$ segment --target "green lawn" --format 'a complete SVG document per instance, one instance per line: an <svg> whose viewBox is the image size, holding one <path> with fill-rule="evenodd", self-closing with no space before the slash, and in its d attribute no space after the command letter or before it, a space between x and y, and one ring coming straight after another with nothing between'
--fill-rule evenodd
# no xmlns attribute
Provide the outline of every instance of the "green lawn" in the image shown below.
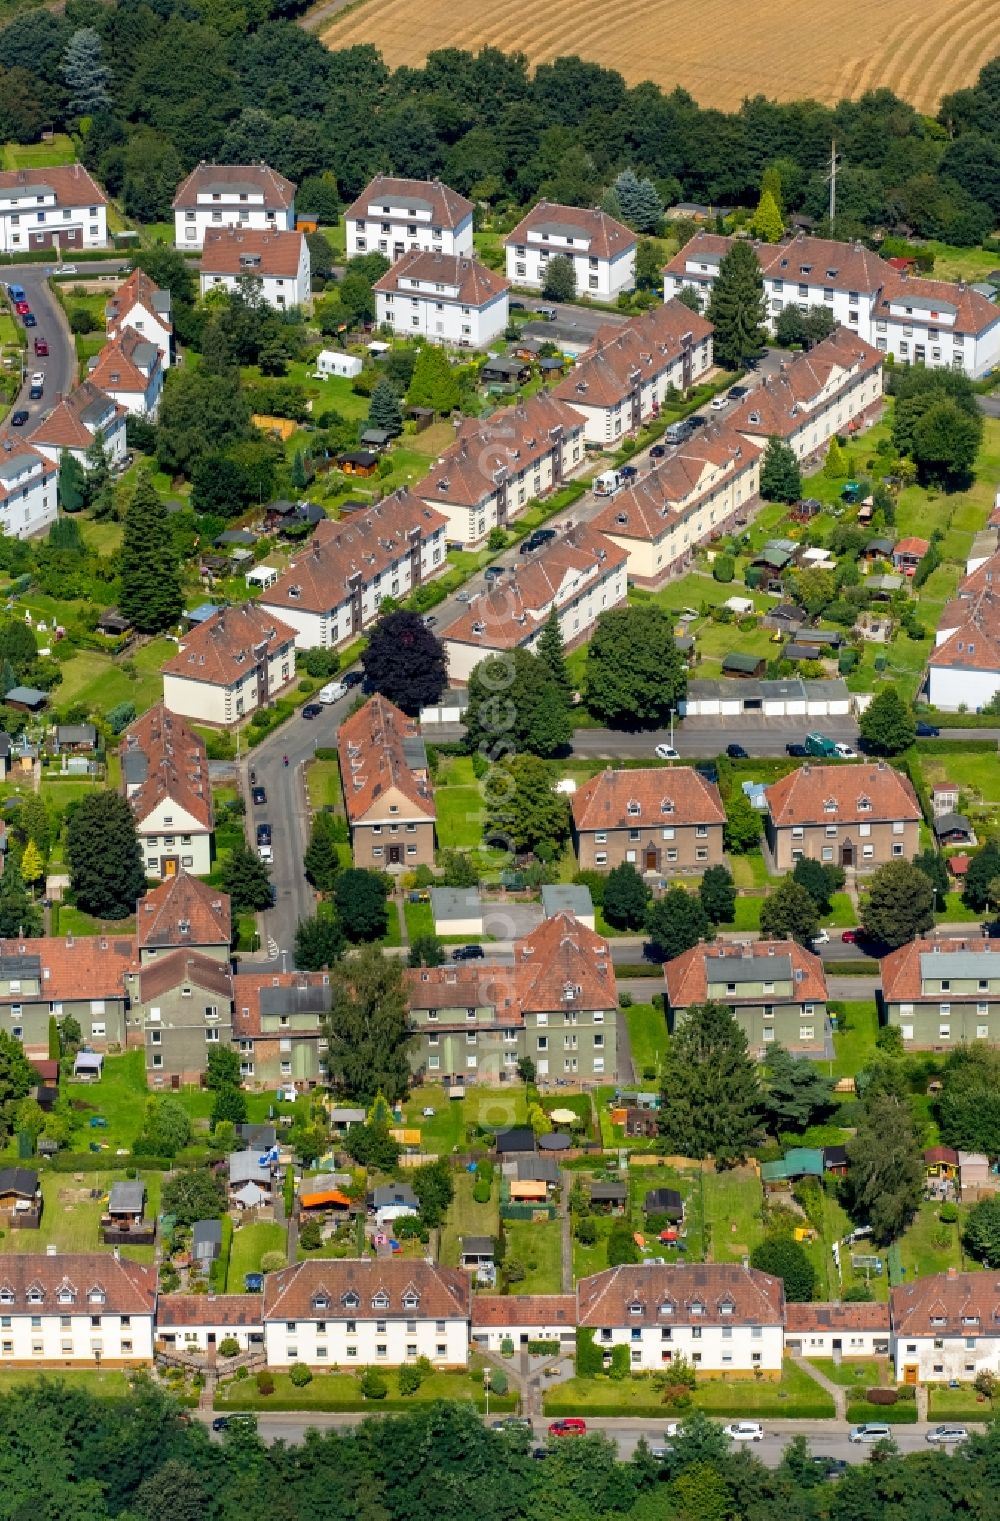
<svg viewBox="0 0 1000 1521"><path fill-rule="evenodd" d="M953 1389L947 1385L933 1384L928 1387L928 1416L930 1420L965 1421L990 1421L997 1407L997 1402L984 1399L968 1384Z"/></svg>
<svg viewBox="0 0 1000 1521"><path fill-rule="evenodd" d="M899 1241L899 1256L905 1274L904 1281L910 1281L914 1278L946 1273L949 1268L973 1268L976 1264L963 1262L960 1240L961 1220L953 1224L943 1224L938 1218L938 1206L930 1201L924 1201L915 1219Z"/></svg>
<svg viewBox="0 0 1000 1521"><path fill-rule="evenodd" d="M121 1166L105 1172L86 1172L81 1183L71 1174L42 1171L43 1210L38 1231L11 1231L0 1233L0 1252L13 1254L43 1253L52 1245L61 1253L112 1252L100 1240L100 1221L112 1183L126 1179L125 1169ZM147 1172L142 1175L147 1191L146 1214L151 1218L158 1213L162 1178L160 1173ZM140 1261L153 1262L154 1246L131 1246L128 1254Z"/></svg>
<svg viewBox="0 0 1000 1521"><path fill-rule="evenodd" d="M266 1252L285 1252L287 1240L285 1227L268 1221L239 1226L234 1229L227 1281L227 1293L244 1293L244 1274L261 1271L261 1259Z"/></svg>
<svg viewBox="0 0 1000 1521"><path fill-rule="evenodd" d="M835 1057L832 1067L832 1075L836 1077L854 1076L874 1054L876 1036L879 1028L877 1011L873 1001L845 1002L843 1018L848 1028L838 1028L833 1037Z"/></svg>
<svg viewBox="0 0 1000 1521"><path fill-rule="evenodd" d="M703 1173L704 1216L707 1260L719 1262L740 1262L764 1236L761 1220L762 1196L760 1181L756 1173L747 1168L737 1168L725 1173Z"/></svg>
<svg viewBox="0 0 1000 1521"><path fill-rule="evenodd" d="M459 1267L462 1236L473 1235L497 1237L499 1229L498 1202L498 1180L494 1180L493 1193L489 1203L478 1203L473 1199L474 1175L464 1171L455 1174L455 1195L441 1233L440 1248L440 1261L447 1266Z"/></svg>
<svg viewBox="0 0 1000 1521"><path fill-rule="evenodd" d="M50 141L27 145L8 143L3 147L3 168L9 170L57 167L73 163L76 159L76 153L71 137L62 133L54 133Z"/></svg>
<svg viewBox="0 0 1000 1521"><path fill-rule="evenodd" d="M176 651L176 645L166 639L153 639L123 660L91 650L81 650L61 666L63 681L56 690L56 701L60 707L78 702L84 704L91 714L104 714L121 701L133 701L141 713L162 697L162 666ZM35 599L30 595L22 602L33 609Z"/></svg>
<svg viewBox="0 0 1000 1521"><path fill-rule="evenodd" d="M218 1387L214 1408L222 1410L367 1410L374 1414L387 1409L406 1410L430 1401L445 1400L471 1401L480 1409L486 1408L481 1367L477 1365L468 1371L435 1371L424 1379L416 1395L400 1396L397 1370L386 1368L388 1394L385 1400L365 1401L360 1393L357 1376L351 1372L325 1371L316 1373L311 1382L300 1388L293 1384L288 1373L278 1372L274 1374L275 1388L272 1396L260 1396L254 1379L235 1380ZM516 1409L516 1396L509 1394L503 1398L490 1394L490 1412L508 1412Z"/></svg>
<svg viewBox="0 0 1000 1521"><path fill-rule="evenodd" d="M883 1360L863 1358L849 1359L838 1362L831 1358L808 1358L809 1363L828 1379L838 1385L850 1388L864 1388L877 1386L886 1382L887 1363Z"/></svg>
<svg viewBox="0 0 1000 1521"><path fill-rule="evenodd" d="M36 1368L0 1368L0 1393L8 1393L17 1389L42 1383L47 1389L59 1384L68 1390L80 1391L94 1396L106 1398L122 1398L128 1395L132 1387L128 1374L123 1370L95 1369L60 1369L56 1372L42 1376Z"/></svg>
<svg viewBox="0 0 1000 1521"><path fill-rule="evenodd" d="M667 1048L667 1032L666 1021L662 1007L647 1003L638 1003L624 1010L624 1014L636 1077L640 1081L648 1081L646 1071L652 1069L658 1072Z"/></svg>
<svg viewBox="0 0 1000 1521"><path fill-rule="evenodd" d="M561 1222L556 1219L551 1221L530 1222L508 1221L504 1225L508 1258L518 1261L525 1267L526 1277L516 1284L516 1292L523 1294L546 1294L559 1293L561 1289Z"/></svg>
<svg viewBox="0 0 1000 1521"><path fill-rule="evenodd" d="M440 848L470 849L479 844L482 838L484 811L483 798L478 786L457 786L437 789L435 797L437 813L437 832Z"/></svg>
<svg viewBox="0 0 1000 1521"><path fill-rule="evenodd" d="M787 1360L780 1379L720 1379L699 1381L693 1395L693 1407L720 1418L752 1416L791 1419L820 1419L834 1417L833 1401L812 1377ZM648 1377L640 1376L617 1381L606 1378L574 1378L560 1384L544 1396L545 1415L571 1414L612 1415L648 1415L653 1418L666 1416L658 1391Z"/></svg>
<svg viewBox="0 0 1000 1521"><path fill-rule="evenodd" d="M308 765L306 773L307 788L310 805L315 810L326 807L330 807L342 810L343 802L339 766L337 759L314 759Z"/></svg>

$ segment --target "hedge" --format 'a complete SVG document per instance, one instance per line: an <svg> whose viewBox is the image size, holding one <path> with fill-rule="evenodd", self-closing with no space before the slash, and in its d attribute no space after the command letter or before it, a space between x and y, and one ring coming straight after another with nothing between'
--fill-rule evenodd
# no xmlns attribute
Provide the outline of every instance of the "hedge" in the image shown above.
<svg viewBox="0 0 1000 1521"><path fill-rule="evenodd" d="M115 1168L133 1166L140 1171L153 1171L168 1172L178 1165L178 1159L146 1156L116 1157L106 1151L98 1153L59 1153L41 1162L59 1174L80 1171L107 1171Z"/></svg>
<svg viewBox="0 0 1000 1521"><path fill-rule="evenodd" d="M846 1415L848 1421L853 1424L881 1423L890 1424L916 1424L917 1419L916 1403L902 1402L892 1406L884 1406L872 1404L867 1401L850 1401L847 1406Z"/></svg>
<svg viewBox="0 0 1000 1521"><path fill-rule="evenodd" d="M859 958L855 960L839 962L829 960L824 962L824 970L827 976L850 976L857 977L878 975L880 968L880 963L876 960L869 958Z"/></svg>
<svg viewBox="0 0 1000 1521"><path fill-rule="evenodd" d="M578 1327L576 1333L576 1372L579 1377L593 1377L603 1372L603 1354L594 1341L595 1333L594 1328Z"/></svg>
<svg viewBox="0 0 1000 1521"><path fill-rule="evenodd" d="M316 1400L311 1394L307 1406L299 1393L262 1396L251 1378L223 1388L236 1390L236 1397L225 1399L220 1398L225 1389L217 1389L213 1408L219 1412L250 1411L259 1413L270 1411L304 1413L319 1411L335 1413L385 1412L401 1413L412 1412L416 1408L428 1408L427 1403L414 1397L404 1398L364 1399L359 1396L354 1400ZM518 1399L513 1395L498 1396L490 1393L491 1410L501 1414L516 1411ZM485 1396L478 1393L467 1402L479 1410L485 1408ZM662 1416L664 1408L660 1407L655 1413Z"/></svg>
<svg viewBox="0 0 1000 1521"><path fill-rule="evenodd" d="M930 722L942 728L961 728L1000 727L1000 715L943 712L935 709L921 709L918 713L918 719ZM945 740L945 744L954 743ZM922 746L925 741L920 741Z"/></svg>
<svg viewBox="0 0 1000 1521"><path fill-rule="evenodd" d="M543 1357L556 1356L561 1352L561 1343L557 1340L528 1340L527 1349L530 1355L545 1356Z"/></svg>
<svg viewBox="0 0 1000 1521"><path fill-rule="evenodd" d="M661 1402L642 1405L631 1402L617 1409L604 1402L589 1404L585 1397L562 1398L556 1390L544 1395L544 1413L546 1417L573 1415L604 1417L619 1415L637 1419L662 1420L676 1414L676 1408ZM830 1419L833 1414L833 1403L823 1391L818 1389L815 1397L790 1398L765 1411L754 1409L753 1417L764 1420L771 1419L811 1420ZM714 1404L703 1412L711 1418L738 1419L747 1417L746 1403L740 1399L739 1386L734 1384L731 1403ZM859 1423L868 1420L887 1420L892 1417L885 1412L866 1405L860 1408L873 1413L856 1418ZM686 1413L698 1409L697 1391ZM848 1410L849 1419L855 1419Z"/></svg>

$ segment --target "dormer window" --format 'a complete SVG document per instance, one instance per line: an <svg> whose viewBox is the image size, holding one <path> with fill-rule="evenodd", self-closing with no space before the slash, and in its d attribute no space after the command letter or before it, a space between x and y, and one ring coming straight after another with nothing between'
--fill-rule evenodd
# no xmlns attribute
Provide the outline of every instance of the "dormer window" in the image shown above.
<svg viewBox="0 0 1000 1521"><path fill-rule="evenodd" d="M330 1306L330 1300L325 1291L318 1291L313 1297L311 1303L314 1310L327 1310Z"/></svg>
<svg viewBox="0 0 1000 1521"><path fill-rule="evenodd" d="M721 1302L719 1307L721 1315L730 1317L734 1314L735 1308L735 1304L731 1299L726 1299Z"/></svg>
<svg viewBox="0 0 1000 1521"><path fill-rule="evenodd" d="M410 1310L414 1310L418 1308L419 1304L419 1295L414 1291L409 1291L404 1294L402 1302L405 1309Z"/></svg>
<svg viewBox="0 0 1000 1521"><path fill-rule="evenodd" d="M824 800L823 807L825 813L836 813L838 806L836 799L829 798Z"/></svg>
<svg viewBox="0 0 1000 1521"><path fill-rule="evenodd" d="M60 1304L66 1304L74 1302L76 1297L75 1290L69 1285L61 1285L57 1292L57 1299Z"/></svg>
<svg viewBox="0 0 1000 1521"><path fill-rule="evenodd" d="M866 796L860 796L857 801L857 807L859 812L870 812L872 807L870 798Z"/></svg>
<svg viewBox="0 0 1000 1521"><path fill-rule="evenodd" d="M661 1317L669 1317L673 1315L675 1309L675 1305L673 1301L669 1299L662 1300L658 1307L658 1312Z"/></svg>
<svg viewBox="0 0 1000 1521"><path fill-rule="evenodd" d="M349 1310L354 1310L358 1308L360 1304L360 1299L357 1293L352 1290L344 1294L341 1299L343 1307Z"/></svg>
<svg viewBox="0 0 1000 1521"><path fill-rule="evenodd" d="M389 1305L389 1298L387 1294L384 1290L379 1290L373 1297L371 1303L373 1309L380 1310L388 1309Z"/></svg>
<svg viewBox="0 0 1000 1521"><path fill-rule="evenodd" d="M34 1284L29 1287L26 1297L29 1303L36 1304L42 1303L44 1299L44 1291L40 1285Z"/></svg>
<svg viewBox="0 0 1000 1521"><path fill-rule="evenodd" d="M106 1300L106 1295L104 1290L99 1286L95 1286L88 1291L88 1303L95 1304L103 1305Z"/></svg>
<svg viewBox="0 0 1000 1521"><path fill-rule="evenodd" d="M630 799L627 805L627 814L630 816L639 816L641 812L641 808L639 802Z"/></svg>
<svg viewBox="0 0 1000 1521"><path fill-rule="evenodd" d="M643 1312L643 1304L637 1300L632 1302L631 1302L628 1308L630 1316L640 1316Z"/></svg>
<svg viewBox="0 0 1000 1521"><path fill-rule="evenodd" d="M690 1305L690 1312L693 1317L700 1317L704 1315L705 1309L704 1303L699 1300L695 1300Z"/></svg>
<svg viewBox="0 0 1000 1521"><path fill-rule="evenodd" d="M672 799L668 798L663 798L660 805L661 813L668 815L674 813L674 804Z"/></svg>

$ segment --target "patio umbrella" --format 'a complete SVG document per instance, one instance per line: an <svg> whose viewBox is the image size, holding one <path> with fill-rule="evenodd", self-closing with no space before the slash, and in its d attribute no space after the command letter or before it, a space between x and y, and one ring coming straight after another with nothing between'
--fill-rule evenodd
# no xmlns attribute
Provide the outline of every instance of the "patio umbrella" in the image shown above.
<svg viewBox="0 0 1000 1521"><path fill-rule="evenodd" d="M559 1108L551 1111L549 1116L552 1121L557 1124L571 1124L577 1117L575 1111L565 1108Z"/></svg>

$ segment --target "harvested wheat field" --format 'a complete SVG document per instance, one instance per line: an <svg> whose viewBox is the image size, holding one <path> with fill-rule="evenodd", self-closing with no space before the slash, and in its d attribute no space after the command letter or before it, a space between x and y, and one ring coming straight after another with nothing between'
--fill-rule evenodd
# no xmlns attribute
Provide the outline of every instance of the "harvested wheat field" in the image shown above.
<svg viewBox="0 0 1000 1521"><path fill-rule="evenodd" d="M921 110L934 111L943 94L974 82L982 65L1000 52L1000 3L996 0L899 0L844 0L831 11L828 0L715 0L650 0L626 7L587 0L537 0L530 8L521 0L493 0L489 6L451 0L367 0L330 19L331 5L319 7L314 20L326 46L337 48L365 42L376 45L390 66L421 64L428 52L448 46L473 51L485 45L525 52L532 64L575 53L619 71L630 85L650 78L666 89L681 85L703 106L733 110L745 96L761 94L783 100L811 97L829 103L886 85Z"/></svg>

